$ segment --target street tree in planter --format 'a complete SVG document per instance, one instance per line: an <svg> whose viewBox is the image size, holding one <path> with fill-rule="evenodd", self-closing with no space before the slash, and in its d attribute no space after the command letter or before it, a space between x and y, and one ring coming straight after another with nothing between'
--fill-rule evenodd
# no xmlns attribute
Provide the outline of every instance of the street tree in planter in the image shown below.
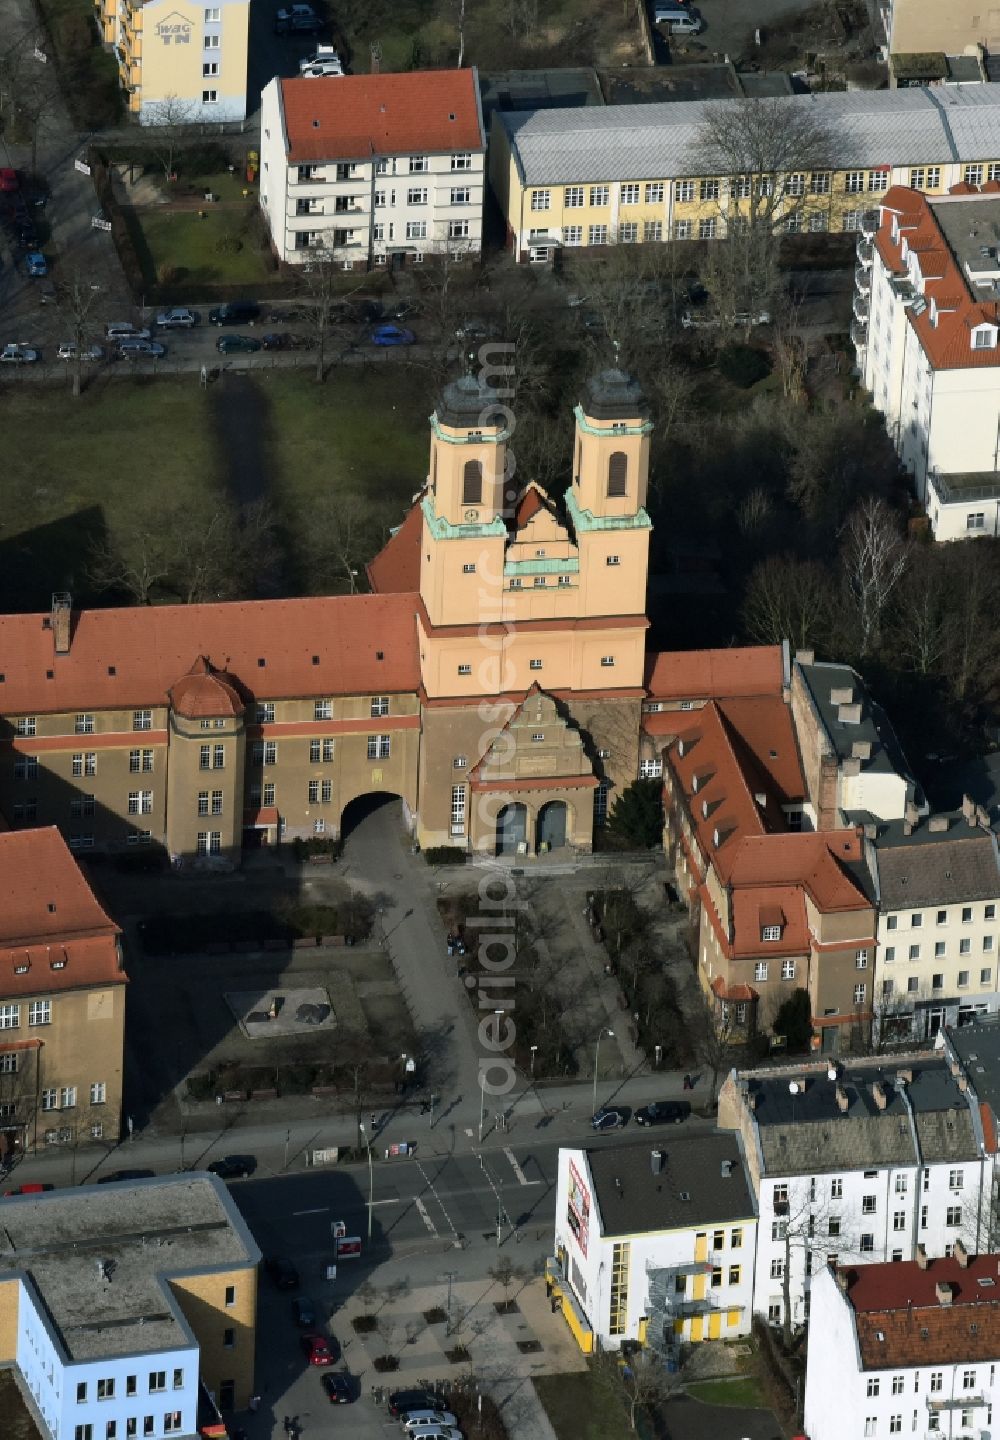
<svg viewBox="0 0 1000 1440"><path fill-rule="evenodd" d="M608 828L638 848L650 849L661 843L663 830L662 781L656 778L634 780L615 800L608 817Z"/></svg>

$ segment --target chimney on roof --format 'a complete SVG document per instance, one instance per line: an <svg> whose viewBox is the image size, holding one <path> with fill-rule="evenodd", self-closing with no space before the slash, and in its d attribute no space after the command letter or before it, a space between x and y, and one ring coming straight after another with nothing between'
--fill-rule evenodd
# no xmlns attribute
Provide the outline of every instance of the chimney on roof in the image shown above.
<svg viewBox="0 0 1000 1440"><path fill-rule="evenodd" d="M661 1175L665 1164L666 1158L665 1152L661 1149L652 1149L650 1158L651 1166L651 1171L653 1175Z"/></svg>
<svg viewBox="0 0 1000 1440"><path fill-rule="evenodd" d="M927 1270L929 1265L929 1258L925 1247L922 1243L918 1243L916 1250L916 1262L921 1270Z"/></svg>
<svg viewBox="0 0 1000 1440"><path fill-rule="evenodd" d="M935 1292L938 1303L942 1306L951 1306L954 1293L952 1285L946 1281L937 1281L935 1287Z"/></svg>
<svg viewBox="0 0 1000 1440"><path fill-rule="evenodd" d="M877 837L877 825L872 823L868 823L863 826L863 832L865 840L874 841Z"/></svg>
<svg viewBox="0 0 1000 1440"><path fill-rule="evenodd" d="M849 705L853 703L854 697L852 687L848 686L846 687L835 687L831 689L830 696L830 701L831 705L836 706Z"/></svg>
<svg viewBox="0 0 1000 1440"><path fill-rule="evenodd" d="M68 654L70 650L72 603L70 592L56 592L52 594L51 603L50 625L53 633L54 651L56 655Z"/></svg>
<svg viewBox="0 0 1000 1440"><path fill-rule="evenodd" d="M949 1063L950 1070L953 1077L958 1077L961 1072L961 1067L960 1063L957 1059L952 1058Z"/></svg>
<svg viewBox="0 0 1000 1440"><path fill-rule="evenodd" d="M842 772L845 777L852 777L860 775L862 767L862 762L859 758L849 757L844 760L841 766Z"/></svg>
<svg viewBox="0 0 1000 1440"><path fill-rule="evenodd" d="M795 661L802 665L812 665L815 661L815 650L807 648L800 648L795 650Z"/></svg>
<svg viewBox="0 0 1000 1440"><path fill-rule="evenodd" d="M904 836L909 836L912 832L914 828L912 822L905 818L902 825L902 832Z"/></svg>
<svg viewBox="0 0 1000 1440"><path fill-rule="evenodd" d="M975 821L978 827L985 830L990 830L990 825L988 811L982 806L976 806Z"/></svg>
<svg viewBox="0 0 1000 1440"><path fill-rule="evenodd" d="M834 1273L837 1285L841 1292L846 1294L849 1287L848 1276L846 1271L842 1269L835 1269Z"/></svg>
<svg viewBox="0 0 1000 1440"><path fill-rule="evenodd" d="M882 1082L878 1080L871 1085L872 1095L876 1105L879 1110L885 1110L888 1098L886 1089Z"/></svg>
<svg viewBox="0 0 1000 1440"><path fill-rule="evenodd" d="M918 807L910 800L905 806L904 815L905 819L913 826L919 825L920 813Z"/></svg>
<svg viewBox="0 0 1000 1440"><path fill-rule="evenodd" d="M961 1268L968 1268L970 1256L968 1251L962 1240L957 1240L954 1245L953 1250L953 1254L958 1263Z"/></svg>
<svg viewBox="0 0 1000 1440"><path fill-rule="evenodd" d="M913 1072L911 1068L902 1068L897 1073L897 1080L901 1080L906 1084L912 1084L913 1080Z"/></svg>
<svg viewBox="0 0 1000 1440"><path fill-rule="evenodd" d="M852 748L851 753L853 758L857 758L865 761L871 759L872 743L868 740L857 740L852 743Z"/></svg>
<svg viewBox="0 0 1000 1440"><path fill-rule="evenodd" d="M849 1098L846 1091L842 1085L838 1084L836 1088L836 1099L839 1109L842 1113L846 1113L849 1107Z"/></svg>
<svg viewBox="0 0 1000 1440"><path fill-rule="evenodd" d="M852 704L842 704L838 707L837 714L838 722L847 725L853 725L860 724L861 720L861 707L860 703L854 703Z"/></svg>
<svg viewBox="0 0 1000 1440"><path fill-rule="evenodd" d="M967 1092L968 1088L968 1081L966 1076L964 1074L957 1076L957 1084L958 1088L963 1094Z"/></svg>
<svg viewBox="0 0 1000 1440"><path fill-rule="evenodd" d="M948 831L950 823L950 819L946 814L930 816L928 823L928 828L931 833L944 833Z"/></svg>
<svg viewBox="0 0 1000 1440"><path fill-rule="evenodd" d="M963 818L970 824L974 822L976 807L974 800L967 794L963 794L961 806Z"/></svg>

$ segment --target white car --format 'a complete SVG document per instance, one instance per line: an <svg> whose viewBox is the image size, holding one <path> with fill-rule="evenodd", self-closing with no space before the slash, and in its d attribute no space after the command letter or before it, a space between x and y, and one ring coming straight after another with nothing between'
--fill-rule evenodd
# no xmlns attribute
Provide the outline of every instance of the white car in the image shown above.
<svg viewBox="0 0 1000 1440"><path fill-rule="evenodd" d="M38 351L24 344L14 343L8 343L0 353L0 362L12 364L19 364L36 362L39 358Z"/></svg>
<svg viewBox="0 0 1000 1440"><path fill-rule="evenodd" d="M423 1427L457 1427L458 1423L455 1415L448 1411L429 1409L425 1408L406 1412L402 1422L404 1433L411 1436L416 1432L420 1432Z"/></svg>
<svg viewBox="0 0 1000 1440"><path fill-rule="evenodd" d="M701 313L697 314L686 309L679 318L682 328L708 328L717 327L722 323L719 316ZM730 323L737 328L748 328L771 324L770 312L764 310L752 313L743 311L734 313Z"/></svg>
<svg viewBox="0 0 1000 1440"><path fill-rule="evenodd" d="M333 46L325 45L319 45L313 55L302 60L299 67L301 76L311 78L316 76L333 75L343 75L343 66L339 54Z"/></svg>
<svg viewBox="0 0 1000 1440"><path fill-rule="evenodd" d="M432 1423L426 1423L403 1429L405 1434L411 1440L464 1440L463 1433L455 1426Z"/></svg>
<svg viewBox="0 0 1000 1440"><path fill-rule="evenodd" d="M156 319L156 327L162 329L183 329L195 327L198 319L193 312L185 308L177 308L158 313Z"/></svg>
<svg viewBox="0 0 1000 1440"><path fill-rule="evenodd" d="M104 352L102 346L94 345L84 346L81 353L81 358L86 361L98 361L104 358ZM59 346L57 358L67 361L74 360L77 356L77 345L73 342L68 342Z"/></svg>

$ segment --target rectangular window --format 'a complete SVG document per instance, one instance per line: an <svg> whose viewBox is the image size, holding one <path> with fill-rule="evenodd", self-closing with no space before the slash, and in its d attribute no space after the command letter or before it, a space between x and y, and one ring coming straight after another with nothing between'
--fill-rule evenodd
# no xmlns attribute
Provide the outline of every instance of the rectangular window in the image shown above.
<svg viewBox="0 0 1000 1440"><path fill-rule="evenodd" d="M43 1089L41 1093L41 1107L43 1111L55 1111L58 1107L58 1091L54 1088Z"/></svg>
<svg viewBox="0 0 1000 1440"><path fill-rule="evenodd" d="M37 722L36 717L32 716L22 717L15 720L15 732L18 736L25 737L34 737L36 734Z"/></svg>
<svg viewBox="0 0 1000 1440"><path fill-rule="evenodd" d="M713 217L700 219L698 223L698 234L700 240L715 238L717 230L717 220Z"/></svg>
<svg viewBox="0 0 1000 1440"><path fill-rule="evenodd" d="M115 1382L113 1377L107 1378L99 1378L97 1382L97 1396L98 1400L106 1400L114 1398L115 1390Z"/></svg>
<svg viewBox="0 0 1000 1440"><path fill-rule="evenodd" d="M738 1265L730 1265L728 1273L728 1284L733 1286L741 1284L741 1267Z"/></svg>
<svg viewBox="0 0 1000 1440"><path fill-rule="evenodd" d="M681 180L675 182L674 189L674 195L675 201L682 203L688 203L694 200L694 180Z"/></svg>
<svg viewBox="0 0 1000 1440"><path fill-rule="evenodd" d="M619 225L618 232L618 237L619 243L626 244L637 243L638 239L638 222L624 222Z"/></svg>
<svg viewBox="0 0 1000 1440"><path fill-rule="evenodd" d="M19 757L14 764L14 779L22 781L38 779L38 757Z"/></svg>
<svg viewBox="0 0 1000 1440"><path fill-rule="evenodd" d="M906 1211L895 1211L893 1214L893 1230L897 1232L905 1231L906 1226Z"/></svg>
<svg viewBox="0 0 1000 1440"><path fill-rule="evenodd" d="M213 790L211 793L211 815L216 816L223 814L224 792L220 790Z"/></svg>
<svg viewBox="0 0 1000 1440"><path fill-rule="evenodd" d="M675 222L674 227L674 238L679 240L691 238L693 233L693 222L690 220L680 220Z"/></svg>
<svg viewBox="0 0 1000 1440"><path fill-rule="evenodd" d="M93 714L85 713L83 714L77 714L75 718L75 733L80 734L87 734L94 733L94 718Z"/></svg>
<svg viewBox="0 0 1000 1440"><path fill-rule="evenodd" d="M865 185L865 175L864 171L848 171L845 176L844 188L846 193L852 194L863 192Z"/></svg>
<svg viewBox="0 0 1000 1440"><path fill-rule="evenodd" d="M52 1003L50 1000L37 1000L29 1002L28 1013L28 1026L37 1026L50 1024Z"/></svg>
<svg viewBox="0 0 1000 1440"><path fill-rule="evenodd" d="M878 1396L880 1392L880 1380L876 1377L870 1377L867 1381L866 1393L868 1398L873 1398Z"/></svg>
<svg viewBox="0 0 1000 1440"><path fill-rule="evenodd" d="M810 187L811 193L815 195L826 195L830 193L831 187L831 177L829 173L815 173L811 176Z"/></svg>
<svg viewBox="0 0 1000 1440"><path fill-rule="evenodd" d="M422 239L426 239L427 235L427 221L411 221L406 223L406 239L411 240Z"/></svg>
<svg viewBox="0 0 1000 1440"><path fill-rule="evenodd" d="M959 1190L964 1188L964 1171L960 1169L950 1169L948 1183L950 1189L955 1190Z"/></svg>
<svg viewBox="0 0 1000 1440"><path fill-rule="evenodd" d="M883 192L888 188L889 170L874 170L869 173L868 182L868 190L871 192Z"/></svg>
<svg viewBox="0 0 1000 1440"><path fill-rule="evenodd" d="M782 1279L784 1271L784 1261L780 1258L771 1259L770 1266L770 1278L775 1279Z"/></svg>
<svg viewBox="0 0 1000 1440"><path fill-rule="evenodd" d="M411 188L407 190L406 199L408 205L422 205L427 203L428 192L426 188Z"/></svg>
<svg viewBox="0 0 1000 1440"><path fill-rule="evenodd" d="M787 959L782 961L781 972L781 976L782 980L789 981L794 980L796 965L794 959Z"/></svg>
<svg viewBox="0 0 1000 1440"><path fill-rule="evenodd" d="M588 232L588 245L604 245L608 243L608 227L605 225L590 225Z"/></svg>
<svg viewBox="0 0 1000 1440"><path fill-rule="evenodd" d="M768 966L766 961L759 961L755 963L754 977L756 981L765 981L767 977Z"/></svg>
<svg viewBox="0 0 1000 1440"><path fill-rule="evenodd" d="M0 1030L18 1028L20 1024L20 1005L16 1003L6 1002L0 1004Z"/></svg>
<svg viewBox="0 0 1000 1440"><path fill-rule="evenodd" d="M273 723L275 718L275 707L273 702L259 702L257 705L257 723L262 724Z"/></svg>
<svg viewBox="0 0 1000 1440"><path fill-rule="evenodd" d="M585 201L585 196L584 187L580 186L571 186L564 189L564 204L565 208L583 208Z"/></svg>
<svg viewBox="0 0 1000 1440"><path fill-rule="evenodd" d="M551 199L550 190L534 190L531 195L530 204L530 208L532 212L546 211L550 209Z"/></svg>
<svg viewBox="0 0 1000 1440"><path fill-rule="evenodd" d="M370 735L367 739L367 757L370 760L390 758L390 737L387 733L382 735Z"/></svg>
<svg viewBox="0 0 1000 1440"><path fill-rule="evenodd" d="M106 1082L93 1082L90 1087L90 1101L91 1105L106 1104Z"/></svg>
<svg viewBox="0 0 1000 1440"><path fill-rule="evenodd" d="M170 1434L178 1432L182 1429L182 1412L166 1412L163 1421L165 1434Z"/></svg>
<svg viewBox="0 0 1000 1440"><path fill-rule="evenodd" d="M868 951L866 950L857 950L856 955L855 964L857 969L863 969L867 968L868 958Z"/></svg>
<svg viewBox="0 0 1000 1440"><path fill-rule="evenodd" d="M919 960L920 956L920 948L919 944L913 944L908 947L908 959L911 961Z"/></svg>
<svg viewBox="0 0 1000 1440"><path fill-rule="evenodd" d="M663 221L650 221L646 220L643 226L643 237L645 242L658 242L663 240Z"/></svg>
<svg viewBox="0 0 1000 1440"><path fill-rule="evenodd" d="M946 1225L950 1227L957 1227L961 1225L962 1221L962 1207L959 1205L947 1207L946 1214Z"/></svg>
<svg viewBox="0 0 1000 1440"><path fill-rule="evenodd" d="M89 1423L79 1424L75 1426L74 1434L75 1440L93 1440L93 1426Z"/></svg>
<svg viewBox="0 0 1000 1440"><path fill-rule="evenodd" d="M583 225L572 225L563 227L562 236L564 244L570 246L580 246L583 242Z"/></svg>
<svg viewBox="0 0 1000 1440"><path fill-rule="evenodd" d="M372 717L382 717L389 714L390 704L388 696L374 696L371 700L371 704L370 713Z"/></svg>
<svg viewBox="0 0 1000 1440"><path fill-rule="evenodd" d="M207 816L209 813L209 792L199 792L197 802L197 812L199 816Z"/></svg>
<svg viewBox="0 0 1000 1440"><path fill-rule="evenodd" d="M699 199L703 202L711 200L718 200L720 195L720 181L717 179L707 179L701 181L699 187Z"/></svg>
<svg viewBox="0 0 1000 1440"><path fill-rule="evenodd" d="M207 770L211 768L211 746L207 744L202 744L199 748L199 768L202 770Z"/></svg>
<svg viewBox="0 0 1000 1440"><path fill-rule="evenodd" d="M450 203L453 205L467 205L471 203L471 189L467 186L452 188L450 192Z"/></svg>
<svg viewBox="0 0 1000 1440"><path fill-rule="evenodd" d="M865 1001L866 993L866 983L860 983L854 987L853 998L855 1004L861 1004Z"/></svg>
<svg viewBox="0 0 1000 1440"><path fill-rule="evenodd" d="M640 185L633 183L622 184L620 188L620 203L623 205L634 205L639 203L640 191Z"/></svg>
<svg viewBox="0 0 1000 1440"><path fill-rule="evenodd" d="M150 1394L166 1390L166 1371L149 1372L148 1390Z"/></svg>
<svg viewBox="0 0 1000 1440"><path fill-rule="evenodd" d="M654 203L662 203L664 199L664 186L662 182L655 182L645 184L645 201L647 204Z"/></svg>
<svg viewBox="0 0 1000 1440"><path fill-rule="evenodd" d="M133 712L132 726L133 730L150 730L152 727L152 715L151 710L138 710Z"/></svg>
<svg viewBox="0 0 1000 1440"><path fill-rule="evenodd" d="M862 210L849 210L843 213L842 222L842 227L843 231L849 233L860 231L863 214Z"/></svg>
<svg viewBox="0 0 1000 1440"><path fill-rule="evenodd" d="M589 203L591 207L603 207L608 205L610 192L608 185L600 185L598 186L592 186L589 191Z"/></svg>
<svg viewBox="0 0 1000 1440"><path fill-rule="evenodd" d="M467 171L472 169L472 157L470 153L459 153L451 156L451 167L452 171Z"/></svg>
<svg viewBox="0 0 1000 1440"><path fill-rule="evenodd" d="M129 815L151 814L153 807L153 795L151 791L128 792L128 811Z"/></svg>
<svg viewBox="0 0 1000 1440"><path fill-rule="evenodd" d="M986 987L990 986L992 982L992 967L983 967L980 971L980 985Z"/></svg>
<svg viewBox="0 0 1000 1440"><path fill-rule="evenodd" d="M234 1348L235 1344L235 1328L225 1328L223 1332L223 1342L224 1348Z"/></svg>
<svg viewBox="0 0 1000 1440"><path fill-rule="evenodd" d="M864 1424L864 1437L875 1437L877 1433L877 1417L866 1417Z"/></svg>
<svg viewBox="0 0 1000 1440"><path fill-rule="evenodd" d="M328 699L314 701L314 720L319 721L332 719L332 701Z"/></svg>
<svg viewBox="0 0 1000 1440"><path fill-rule="evenodd" d="M877 1197L874 1195L866 1195L862 1197L862 1214L871 1214L876 1213L877 1205Z"/></svg>

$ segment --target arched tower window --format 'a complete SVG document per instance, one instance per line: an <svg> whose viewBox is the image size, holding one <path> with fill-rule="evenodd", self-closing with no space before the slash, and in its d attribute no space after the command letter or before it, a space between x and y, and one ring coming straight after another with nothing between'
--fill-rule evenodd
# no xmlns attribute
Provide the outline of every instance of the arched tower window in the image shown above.
<svg viewBox="0 0 1000 1440"><path fill-rule="evenodd" d="M608 497L625 497L627 493L627 480L628 460L625 452L618 451L612 453L609 459L608 470L607 493Z"/></svg>
<svg viewBox="0 0 1000 1440"><path fill-rule="evenodd" d="M462 503L466 505L478 505L482 503L483 480L483 466L480 460L470 460L464 464L463 479Z"/></svg>

